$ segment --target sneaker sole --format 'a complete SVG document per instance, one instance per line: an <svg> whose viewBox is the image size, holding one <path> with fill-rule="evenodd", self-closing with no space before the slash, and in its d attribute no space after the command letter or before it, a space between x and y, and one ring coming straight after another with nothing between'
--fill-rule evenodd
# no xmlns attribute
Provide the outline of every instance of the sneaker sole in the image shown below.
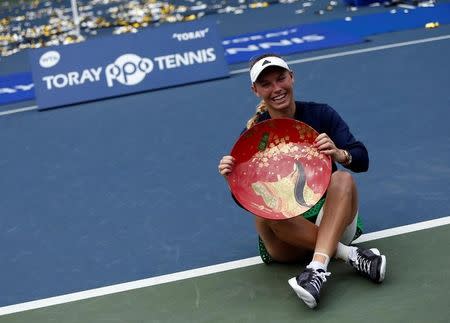
<svg viewBox="0 0 450 323"><path fill-rule="evenodd" d="M310 308L314 308L318 305L314 297L306 290L300 286L299 286L297 282L296 277L294 277L290 279L289 278L288 282L291 287L295 292L300 299Z"/></svg>
<svg viewBox="0 0 450 323"><path fill-rule="evenodd" d="M386 257L383 255L381 255L382 260L380 268L380 276L378 281L376 282L380 283L384 280L385 276L386 266ZM379 256L380 256L380 252L377 248L373 248L371 249L370 249L373 253Z"/></svg>
<svg viewBox="0 0 450 323"><path fill-rule="evenodd" d="M380 268L380 277L378 283L380 283L384 280L385 276L386 266L386 257L383 255L381 255L382 261Z"/></svg>

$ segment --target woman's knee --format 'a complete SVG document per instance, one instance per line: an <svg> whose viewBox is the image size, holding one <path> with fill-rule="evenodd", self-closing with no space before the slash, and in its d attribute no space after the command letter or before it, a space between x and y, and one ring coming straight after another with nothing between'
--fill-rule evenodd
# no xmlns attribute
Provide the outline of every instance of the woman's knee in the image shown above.
<svg viewBox="0 0 450 323"><path fill-rule="evenodd" d="M333 174L328 190L328 192L335 196L350 200L351 206L351 215L354 216L358 209L358 194L356 184L353 177L349 172L343 171L337 171Z"/></svg>
<svg viewBox="0 0 450 323"><path fill-rule="evenodd" d="M343 192L344 193L351 193L356 192L356 184L354 180L352 175L348 172L344 171L337 171L332 174L330 184L328 190L338 190Z"/></svg>

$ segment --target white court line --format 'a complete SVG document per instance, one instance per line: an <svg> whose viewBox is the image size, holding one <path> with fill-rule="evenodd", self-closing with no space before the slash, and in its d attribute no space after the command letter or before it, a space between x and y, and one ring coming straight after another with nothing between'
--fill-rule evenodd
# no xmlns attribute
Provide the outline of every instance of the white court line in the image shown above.
<svg viewBox="0 0 450 323"><path fill-rule="evenodd" d="M450 35L444 35L435 37L427 38L404 42L386 45L378 46L355 50L347 51L331 54L324 55L301 59L289 61L286 62L290 65L300 64L302 63L321 60L364 53L383 50L393 48L413 45L430 42L443 40L450 39ZM1 112L0 111L0 116L23 112L37 109L37 105L29 107ZM245 73L250 69L246 68L244 69L230 71L230 75Z"/></svg>
<svg viewBox="0 0 450 323"><path fill-rule="evenodd" d="M174 273L150 278L109 286L58 296L39 300L2 307L0 307L0 316L15 313L77 301L141 288L153 286L206 275L237 269L259 264L262 264L261 258L259 256L205 267ZM393 236L422 230L450 224L450 216L445 217L413 224L402 226L365 234L358 238L354 243L359 243Z"/></svg>
<svg viewBox="0 0 450 323"><path fill-rule="evenodd" d="M12 114L17 113L28 111L35 110L39 107L36 106L29 106L31 107L20 108L12 110L5 110L7 111L0 112L0 116L8 115Z"/></svg>
<svg viewBox="0 0 450 323"><path fill-rule="evenodd" d="M435 37L420 39L412 41L397 43L386 45L371 47L362 49L347 51L336 53L324 55L301 59L288 61L286 62L290 65L299 64L307 62L322 60L332 58L352 55L382 50L400 47L413 45L442 40L450 39L450 35L444 35ZM231 70L230 74L238 74L250 71L246 68L232 71Z"/></svg>

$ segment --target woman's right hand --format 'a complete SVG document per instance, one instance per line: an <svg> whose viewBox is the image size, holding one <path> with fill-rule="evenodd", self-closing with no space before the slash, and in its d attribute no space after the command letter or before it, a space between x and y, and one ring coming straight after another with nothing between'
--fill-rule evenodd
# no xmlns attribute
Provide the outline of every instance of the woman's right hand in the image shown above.
<svg viewBox="0 0 450 323"><path fill-rule="evenodd" d="M234 157L227 155L228 156L223 156L219 163L218 168L219 172L221 175L226 176L230 174L232 172L234 165L235 160Z"/></svg>

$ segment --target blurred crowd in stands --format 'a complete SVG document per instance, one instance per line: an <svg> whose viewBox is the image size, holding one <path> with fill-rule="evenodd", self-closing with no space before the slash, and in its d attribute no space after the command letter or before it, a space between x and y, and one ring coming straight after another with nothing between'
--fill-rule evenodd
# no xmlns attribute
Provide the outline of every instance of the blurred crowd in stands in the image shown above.
<svg viewBox="0 0 450 323"><path fill-rule="evenodd" d="M214 14L241 14L246 10L266 7L276 4L302 2L301 10L296 10L299 14L311 7L315 0L203 0L76 0L79 19L79 34L74 23L71 6L71 0L5 0L0 2L0 56L8 56L27 48L34 48L79 42L96 35L109 34L133 33L144 27L155 26L166 23L196 20L205 15ZM408 2L410 6L433 6L435 0L414 1ZM325 8L315 13L321 14L334 8L340 0L330 0ZM375 2L370 5L389 5L401 3L397 0L387 0L382 3ZM351 10L358 10L354 6Z"/></svg>

